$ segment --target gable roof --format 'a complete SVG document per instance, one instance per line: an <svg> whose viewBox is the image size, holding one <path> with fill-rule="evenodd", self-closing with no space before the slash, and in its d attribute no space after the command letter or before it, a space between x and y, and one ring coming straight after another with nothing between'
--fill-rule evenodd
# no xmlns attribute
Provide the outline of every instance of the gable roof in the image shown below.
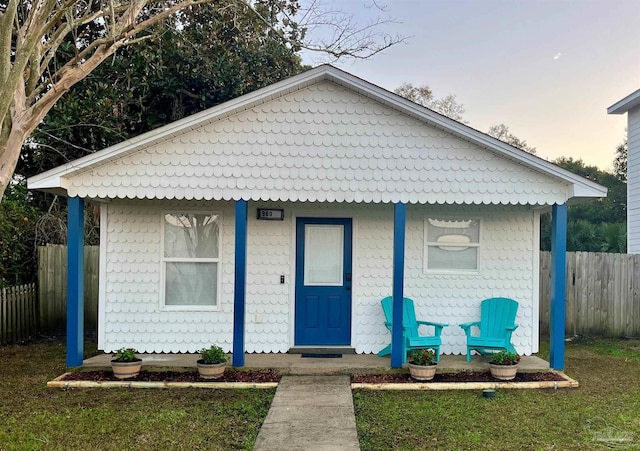
<svg viewBox="0 0 640 451"><path fill-rule="evenodd" d="M572 198L606 197L606 188L574 174L540 158L509 145L490 136L419 105L332 66L323 65L308 71L159 128L30 178L28 182L29 188L51 191L66 195L82 195L82 190L76 190L69 181L84 174L91 178L91 171L122 160L137 152L175 140L215 123L274 101L282 97L324 82L331 82L349 92L365 97L389 109L430 127L437 129L492 153L503 160L527 169L543 178L549 178L551 184L560 184L565 187L553 199L541 201L542 204L565 201ZM379 195L378 196L346 198L342 196L328 196L332 200L371 201L376 202L405 201L422 203L425 199ZM219 198L242 198L242 192L236 189L233 193ZM83 195L102 197L97 190L85 190ZM501 200L495 203L521 203ZM132 197L127 193L114 197ZM272 200L295 200L283 197ZM146 193L133 197L150 197ZM482 200L473 203L494 203ZM83 184L91 184L90 180L83 180ZM537 203L528 199L525 203ZM180 195L176 198L184 198L189 196Z"/></svg>
<svg viewBox="0 0 640 451"><path fill-rule="evenodd" d="M607 114L623 114L640 105L640 88L638 90L630 94L624 98L614 104L607 109Z"/></svg>

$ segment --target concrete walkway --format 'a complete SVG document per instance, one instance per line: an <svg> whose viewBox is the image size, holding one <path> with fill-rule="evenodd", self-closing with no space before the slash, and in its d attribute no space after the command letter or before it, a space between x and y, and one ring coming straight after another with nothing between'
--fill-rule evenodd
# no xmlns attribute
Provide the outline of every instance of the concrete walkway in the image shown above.
<svg viewBox="0 0 640 451"><path fill-rule="evenodd" d="M283 376L280 382L266 419L259 433L253 451L288 451L299 450L356 451L360 449L357 435L353 402L349 376Z"/></svg>

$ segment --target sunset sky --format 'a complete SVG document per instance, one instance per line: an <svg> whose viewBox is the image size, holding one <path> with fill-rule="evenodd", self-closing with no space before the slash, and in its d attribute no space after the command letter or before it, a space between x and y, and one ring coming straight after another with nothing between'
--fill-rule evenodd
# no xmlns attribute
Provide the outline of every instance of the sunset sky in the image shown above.
<svg viewBox="0 0 640 451"><path fill-rule="evenodd" d="M472 127L485 132L491 125L505 123L514 134L536 147L538 156L551 160L561 156L572 157L611 171L615 149L625 137L626 116L606 115L606 108L640 87L640 0L556 0L552 1L442 0L386 0L386 14L370 7L372 0L324 1L329 6L351 13L361 25L378 16L389 16L399 23L387 24L383 29L390 34L401 33L407 37L406 42L395 46L368 60L338 62L338 67L386 89L393 90L404 82L430 86L437 98L453 93L466 109L465 118ZM313 64L320 62L305 54L305 62Z"/></svg>

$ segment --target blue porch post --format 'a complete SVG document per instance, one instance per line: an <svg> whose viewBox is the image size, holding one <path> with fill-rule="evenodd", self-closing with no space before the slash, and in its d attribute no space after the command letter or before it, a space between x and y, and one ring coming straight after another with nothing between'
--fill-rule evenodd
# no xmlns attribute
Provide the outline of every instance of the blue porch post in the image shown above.
<svg viewBox="0 0 640 451"><path fill-rule="evenodd" d="M566 251L567 229L567 205L566 204L553 204L552 211L551 252L551 288L550 325L550 364L551 368L558 370L564 369L565 340L565 311L566 289Z"/></svg>
<svg viewBox="0 0 640 451"><path fill-rule="evenodd" d="M67 294L67 338L66 363L67 367L81 366L83 362L84 312L84 203L83 199L76 197L68 197L68 233L67 237L68 255Z"/></svg>
<svg viewBox="0 0 640 451"><path fill-rule="evenodd" d="M392 313L391 368L401 368L403 360L402 351L403 353L403 304L404 258L406 218L406 205L402 203L396 203L394 206L394 227L393 250L393 264Z"/></svg>
<svg viewBox="0 0 640 451"><path fill-rule="evenodd" d="M238 200L235 204L235 266L234 289L234 318L233 341L233 354L232 363L234 367L240 367L244 366L244 343L245 321L246 275L247 233L248 202L243 200Z"/></svg>

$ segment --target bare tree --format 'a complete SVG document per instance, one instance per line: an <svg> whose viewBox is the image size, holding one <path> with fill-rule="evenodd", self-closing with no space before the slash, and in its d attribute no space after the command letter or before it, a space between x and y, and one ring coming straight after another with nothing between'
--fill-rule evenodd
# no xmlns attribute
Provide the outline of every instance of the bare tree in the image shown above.
<svg viewBox="0 0 640 451"><path fill-rule="evenodd" d="M459 122L466 124L468 123L463 117L466 110L463 104L457 102L455 95L450 94L442 98L435 98L432 91L429 86L425 85L419 86L415 86L410 83L404 83L393 92L413 102L426 107L436 112Z"/></svg>
<svg viewBox="0 0 640 451"><path fill-rule="evenodd" d="M57 101L75 84L84 78L121 47L153 38L153 25L193 5L211 3L224 10L236 8L251 12L270 26L269 30L297 50L323 51L334 59L348 56L366 58L402 40L402 36L392 37L377 32L377 26L387 22L382 20L359 27L351 16L338 16L306 9L300 21L296 19L300 8L297 0L33 0L0 0L0 201L13 175L24 142ZM332 27L337 31L334 37L326 42L305 41L308 25L317 26L322 25Z"/></svg>
<svg viewBox="0 0 640 451"><path fill-rule="evenodd" d="M434 100L434 96L430 87L426 85L419 86L415 86L411 83L404 82L401 86L394 90L395 93L417 104L430 108Z"/></svg>
<svg viewBox="0 0 640 451"><path fill-rule="evenodd" d="M489 128L487 134L493 137L513 146L521 149L532 154L536 154L536 148L530 145L524 140L519 138L510 132L509 127L504 124L499 124L493 126Z"/></svg>

